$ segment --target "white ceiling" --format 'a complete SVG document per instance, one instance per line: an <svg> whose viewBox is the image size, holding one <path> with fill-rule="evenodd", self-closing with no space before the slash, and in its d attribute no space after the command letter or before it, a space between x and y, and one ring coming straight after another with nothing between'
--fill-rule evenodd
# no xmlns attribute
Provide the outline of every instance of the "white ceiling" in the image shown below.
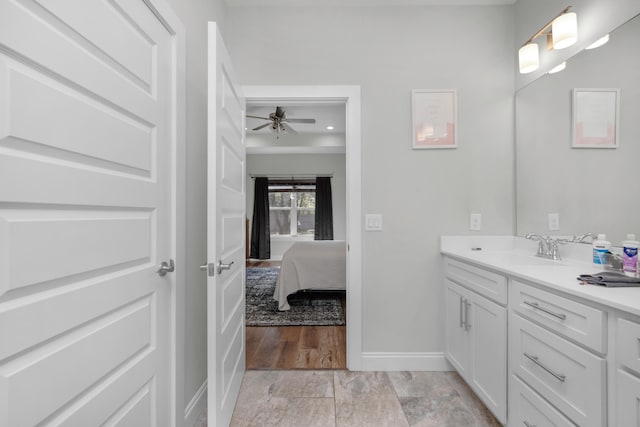
<svg viewBox="0 0 640 427"><path fill-rule="evenodd" d="M225 0L229 6L283 6L292 7L296 6L300 7L315 6L480 6L503 5L513 4L518 0Z"/></svg>
<svg viewBox="0 0 640 427"><path fill-rule="evenodd" d="M262 117L268 117L270 113L274 112L277 106L282 107L286 113L286 117L291 119L298 118L312 118L316 119L316 124L292 123L288 124L300 134L336 134L345 132L345 116L346 112L344 103L304 103L300 102L296 103L265 103L261 102L257 104L247 104L247 114ZM251 118L247 118L246 122L247 134L268 134L273 132L269 126L257 131L251 130L269 121ZM333 131L326 128L330 125L334 127Z"/></svg>

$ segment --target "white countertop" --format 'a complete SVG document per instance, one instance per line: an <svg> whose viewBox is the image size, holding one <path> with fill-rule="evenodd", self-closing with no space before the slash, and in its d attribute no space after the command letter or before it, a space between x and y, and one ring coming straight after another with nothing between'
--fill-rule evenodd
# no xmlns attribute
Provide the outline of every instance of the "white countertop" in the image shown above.
<svg viewBox="0 0 640 427"><path fill-rule="evenodd" d="M581 274L593 274L604 270L591 264L592 248L587 244L568 244L560 247L561 261L555 261L536 257L537 243L520 237L510 236L441 236L441 254L465 261L540 285L629 313L640 316L640 287L627 287L611 288L595 285L583 285L576 278Z"/></svg>

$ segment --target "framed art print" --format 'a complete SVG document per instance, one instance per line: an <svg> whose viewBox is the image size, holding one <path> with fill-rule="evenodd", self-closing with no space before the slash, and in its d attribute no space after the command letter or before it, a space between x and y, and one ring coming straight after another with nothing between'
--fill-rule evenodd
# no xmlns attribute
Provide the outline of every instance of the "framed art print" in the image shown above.
<svg viewBox="0 0 640 427"><path fill-rule="evenodd" d="M439 90L412 90L412 103L413 149L424 149L457 148L456 126L457 116L457 93L455 89L441 89Z"/></svg>

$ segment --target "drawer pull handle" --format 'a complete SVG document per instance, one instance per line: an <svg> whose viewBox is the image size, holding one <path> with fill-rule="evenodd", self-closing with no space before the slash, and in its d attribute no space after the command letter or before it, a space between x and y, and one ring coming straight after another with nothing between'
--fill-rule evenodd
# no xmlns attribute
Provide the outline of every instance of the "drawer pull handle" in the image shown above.
<svg viewBox="0 0 640 427"><path fill-rule="evenodd" d="M561 320L565 320L566 319L566 315L553 312L545 308L540 306L539 304L535 302L523 301L524 304L529 306L533 308L544 312L548 314Z"/></svg>
<svg viewBox="0 0 640 427"><path fill-rule="evenodd" d="M525 352L524 355L526 357L538 366L545 370L547 372L561 382L565 382L566 376L555 372L551 369L546 366L541 362L539 360L537 356L533 356Z"/></svg>
<svg viewBox="0 0 640 427"><path fill-rule="evenodd" d="M526 421L523 421L523 422L526 427L537 427L537 426Z"/></svg>
<svg viewBox="0 0 640 427"><path fill-rule="evenodd" d="M464 308L464 301L462 296L460 296L460 308L459 312L460 316L460 328L463 328L464 326L463 314Z"/></svg>

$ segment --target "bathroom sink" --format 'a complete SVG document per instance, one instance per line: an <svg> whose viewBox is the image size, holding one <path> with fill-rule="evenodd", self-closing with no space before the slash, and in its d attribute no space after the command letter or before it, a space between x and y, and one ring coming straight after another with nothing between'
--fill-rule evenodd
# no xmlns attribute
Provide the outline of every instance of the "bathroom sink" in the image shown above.
<svg viewBox="0 0 640 427"><path fill-rule="evenodd" d="M536 256L518 252L488 252L485 253L487 260L492 262L509 265L510 266L544 266L546 267L563 266L567 265L560 261L539 257Z"/></svg>

